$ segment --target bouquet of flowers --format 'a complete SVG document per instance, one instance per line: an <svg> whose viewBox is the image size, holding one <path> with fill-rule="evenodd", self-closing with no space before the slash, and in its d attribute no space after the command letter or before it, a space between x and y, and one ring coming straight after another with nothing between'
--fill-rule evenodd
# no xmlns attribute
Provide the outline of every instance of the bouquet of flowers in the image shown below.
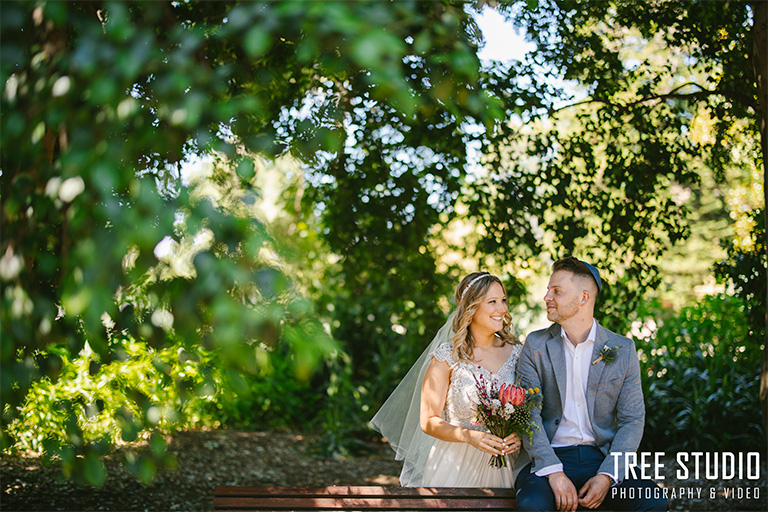
<svg viewBox="0 0 768 512"><path fill-rule="evenodd" d="M542 399L538 388L525 389L519 385L520 381L513 385L499 382L495 377L491 377L490 381L481 375L475 375L478 400L477 409L477 421L482 424L493 434L503 439L515 432L521 437L525 434L531 442L534 428L540 428L531 420L531 412L534 407L541 408ZM506 456L500 455L492 455L488 466L499 468L507 466Z"/></svg>

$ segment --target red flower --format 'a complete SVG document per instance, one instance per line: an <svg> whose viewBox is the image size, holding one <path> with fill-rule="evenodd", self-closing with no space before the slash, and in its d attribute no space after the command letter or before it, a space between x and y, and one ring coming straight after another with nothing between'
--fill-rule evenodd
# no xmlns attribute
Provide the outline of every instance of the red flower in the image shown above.
<svg viewBox="0 0 768 512"><path fill-rule="evenodd" d="M525 389L521 387L517 386L510 386L506 389L509 396L509 402L514 406L519 406L523 405L525 399L526 393Z"/></svg>
<svg viewBox="0 0 768 512"><path fill-rule="evenodd" d="M502 406L506 405L510 400L510 398L508 395L508 391L511 386L509 386L505 383L502 383L499 389L499 393L498 395L500 400L502 404Z"/></svg>
<svg viewBox="0 0 768 512"><path fill-rule="evenodd" d="M508 403L514 406L518 406L523 405L526 393L525 389L521 387L504 383L500 386L499 393L499 399L504 406Z"/></svg>

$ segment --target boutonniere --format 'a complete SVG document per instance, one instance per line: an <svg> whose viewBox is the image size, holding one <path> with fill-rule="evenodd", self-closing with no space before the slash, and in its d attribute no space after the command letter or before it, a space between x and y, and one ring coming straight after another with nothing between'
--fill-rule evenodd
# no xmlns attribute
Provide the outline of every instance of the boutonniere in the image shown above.
<svg viewBox="0 0 768 512"><path fill-rule="evenodd" d="M598 353L598 357L591 363L594 365L601 361L605 361L606 364L609 364L615 361L616 357L617 357L618 347L613 347L603 346Z"/></svg>

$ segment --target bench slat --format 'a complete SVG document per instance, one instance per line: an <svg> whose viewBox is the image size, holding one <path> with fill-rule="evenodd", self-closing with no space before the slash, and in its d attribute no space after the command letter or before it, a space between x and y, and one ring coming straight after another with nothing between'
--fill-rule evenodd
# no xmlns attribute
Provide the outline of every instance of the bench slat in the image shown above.
<svg viewBox="0 0 768 512"><path fill-rule="evenodd" d="M227 498L218 501L214 506L214 510L246 509L260 510L264 507L283 510L417 510L434 508L470 510L479 509L500 509L505 510L510 508L509 500L488 500L484 501L473 499L462 500L458 499L445 500L437 498L427 500L419 499L362 499L340 498L279 498L256 500L245 498Z"/></svg>
<svg viewBox="0 0 768 512"><path fill-rule="evenodd" d="M493 498L494 496L515 497L514 490L503 488L445 488L423 487L390 487L368 486L230 486L217 486L214 493L218 496L263 496L267 497L276 496L325 496L329 495L338 496L422 496L426 497L435 496L445 497L456 496L460 497L473 496Z"/></svg>
<svg viewBox="0 0 768 512"><path fill-rule="evenodd" d="M222 512L249 511L305 511L376 510L381 511L404 510L419 511L432 509L451 510L477 510L481 509L504 510L515 510L514 490L506 489L451 488L416 488L360 486L294 487L216 486L214 498L214 510Z"/></svg>
<svg viewBox="0 0 768 512"><path fill-rule="evenodd" d="M489 510L493 512L515 512L514 502L503 508L489 508L485 506L466 508L459 508L441 507L428 503L421 504L421 506L413 508L393 509L360 508L340 509L334 508L330 509L314 508L295 508L285 509L265 506L256 508L251 507L218 509L213 510L217 512L220 510L227 512L338 512L341 510L361 512L391 512L395 510L398 512L427 512L431 510L440 510L440 512L464 512L468 510Z"/></svg>

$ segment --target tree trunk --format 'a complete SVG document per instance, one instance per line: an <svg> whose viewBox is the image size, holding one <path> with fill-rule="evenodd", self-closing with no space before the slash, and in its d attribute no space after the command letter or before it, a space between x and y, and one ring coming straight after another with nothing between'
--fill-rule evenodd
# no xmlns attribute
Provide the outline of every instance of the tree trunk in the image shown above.
<svg viewBox="0 0 768 512"><path fill-rule="evenodd" d="M765 196L764 209L764 214L766 218L765 247L768 252L768 167L765 162L768 154L768 135L767 131L768 115L768 79L766 75L768 68L768 2L762 1L752 2L753 16L753 45L754 69L758 92L758 99L760 123L762 156L764 173L764 181L763 188ZM766 435L766 442L768 446L768 307L766 313L766 339L761 376L760 393L760 398L762 406L763 424ZM768 304L768 291L765 303Z"/></svg>

